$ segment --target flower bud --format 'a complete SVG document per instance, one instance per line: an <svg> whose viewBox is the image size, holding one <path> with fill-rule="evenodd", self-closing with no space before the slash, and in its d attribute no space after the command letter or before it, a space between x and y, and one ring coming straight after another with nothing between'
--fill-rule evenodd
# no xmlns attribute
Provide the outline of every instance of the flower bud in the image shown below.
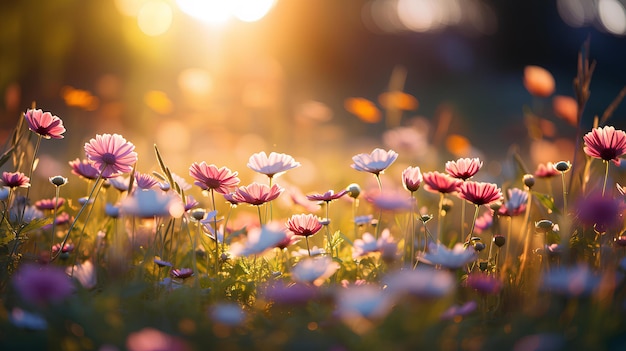
<svg viewBox="0 0 626 351"><path fill-rule="evenodd" d="M192 219L193 218L198 221L202 220L204 217L206 213L207 212L203 209L196 209L191 212Z"/></svg>
<svg viewBox="0 0 626 351"><path fill-rule="evenodd" d="M346 189L348 191L348 195L353 198L355 199L358 198L361 192L361 189L359 185L355 183L353 183L349 185L348 186Z"/></svg>
<svg viewBox="0 0 626 351"><path fill-rule="evenodd" d="M540 233L547 233L547 232L552 230L554 223L549 220L545 219L537 222L535 224L536 231Z"/></svg>
<svg viewBox="0 0 626 351"><path fill-rule="evenodd" d="M58 175L59 176L54 176L49 178L49 181L54 185L58 187L67 184L68 180L68 179Z"/></svg>
<svg viewBox="0 0 626 351"><path fill-rule="evenodd" d="M534 175L530 174L525 174L523 177L523 181L524 185L528 187L530 189L534 186L535 182L535 180Z"/></svg>
<svg viewBox="0 0 626 351"><path fill-rule="evenodd" d="M485 244L481 242L475 242L474 245L474 249L476 252L480 252L485 249Z"/></svg>
<svg viewBox="0 0 626 351"><path fill-rule="evenodd" d="M568 161L558 161L554 166L555 169L560 172L564 173L570 170L571 168L571 163Z"/></svg>
<svg viewBox="0 0 626 351"><path fill-rule="evenodd" d="M505 245L506 241L505 237L501 235L494 235L493 240L493 242L496 246L501 247Z"/></svg>

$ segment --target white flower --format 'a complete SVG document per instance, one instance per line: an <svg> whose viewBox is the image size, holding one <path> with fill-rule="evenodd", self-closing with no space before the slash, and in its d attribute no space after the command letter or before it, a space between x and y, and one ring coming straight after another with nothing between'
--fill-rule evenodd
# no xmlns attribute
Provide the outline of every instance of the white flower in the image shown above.
<svg viewBox="0 0 626 351"><path fill-rule="evenodd" d="M292 277L296 282L307 283L319 286L328 278L334 274L337 269L339 269L339 264L327 256L323 257L307 258L300 261L292 270Z"/></svg>
<svg viewBox="0 0 626 351"><path fill-rule="evenodd" d="M96 272L95 268L90 260L87 260L82 263L77 264L72 267L67 267L65 273L76 278L85 289L91 289L96 286L97 280Z"/></svg>
<svg viewBox="0 0 626 351"><path fill-rule="evenodd" d="M281 223L277 222L271 222L260 228L254 228L250 230L244 243L238 242L232 244L230 248L231 254L236 257L241 256L247 256L255 254L261 254L267 250L275 247L287 237L285 226Z"/></svg>
<svg viewBox="0 0 626 351"><path fill-rule="evenodd" d="M436 265L451 269L456 269L474 261L477 259L477 254L473 248L465 248L462 243L457 243L452 250L441 244L435 244L431 243L429 246L429 252L418 254L418 260L427 264Z"/></svg>

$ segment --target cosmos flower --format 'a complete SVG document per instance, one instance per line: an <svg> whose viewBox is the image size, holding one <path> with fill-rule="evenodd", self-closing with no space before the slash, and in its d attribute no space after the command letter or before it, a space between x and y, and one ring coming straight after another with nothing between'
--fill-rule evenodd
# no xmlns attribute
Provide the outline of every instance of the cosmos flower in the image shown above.
<svg viewBox="0 0 626 351"><path fill-rule="evenodd" d="M68 162L72 169L71 173L88 180L94 180L98 178L99 173L97 169L93 167L91 163L85 159L81 161L78 157L74 160Z"/></svg>
<svg viewBox="0 0 626 351"><path fill-rule="evenodd" d="M83 262L73 266L74 267L67 267L66 272L69 276L70 274L86 289L91 289L96 286L97 282L96 270L91 260L87 260Z"/></svg>
<svg viewBox="0 0 626 351"><path fill-rule="evenodd" d="M375 193L366 197L367 201L373 204L377 208L383 210L397 212L405 211L411 209L413 200L404 193L397 191L388 191L390 192Z"/></svg>
<svg viewBox="0 0 626 351"><path fill-rule="evenodd" d="M288 229L296 235L307 237L316 234L323 226L320 221L320 218L312 214L297 214L291 216L288 220L286 225Z"/></svg>
<svg viewBox="0 0 626 351"><path fill-rule="evenodd" d="M584 225L592 226L599 232L604 232L608 229L619 226L622 221L621 216L624 206L622 201L596 193L592 193L580 199L575 203L576 207L578 218Z"/></svg>
<svg viewBox="0 0 626 351"><path fill-rule="evenodd" d="M545 164L539 164L534 174L536 177L541 178L549 178L560 175L560 172L556 170L553 163L549 162Z"/></svg>
<svg viewBox="0 0 626 351"><path fill-rule="evenodd" d="M180 213L184 212L182 202L179 197L151 189L147 190L142 190L134 193L130 196L126 197L122 202L120 208L121 213L142 218L148 218L168 216L175 216Z"/></svg>
<svg viewBox="0 0 626 351"><path fill-rule="evenodd" d="M54 198L50 199L43 199L36 201L34 205L40 210L52 210L56 207L57 208L61 207L65 203L65 199L63 198Z"/></svg>
<svg viewBox="0 0 626 351"><path fill-rule="evenodd" d="M138 189L150 189L155 187L159 184L158 180L154 177L150 175L145 173L135 172L134 177L134 183Z"/></svg>
<svg viewBox="0 0 626 351"><path fill-rule="evenodd" d="M480 272L476 272L469 274L465 282L466 286L474 289L480 293L485 294L496 294L501 290L502 286L502 282L495 276Z"/></svg>
<svg viewBox="0 0 626 351"><path fill-rule="evenodd" d="M300 237L299 237L294 233L291 231L287 231L286 234L285 238L280 242L276 244L276 247L282 250L293 245L294 244L300 241Z"/></svg>
<svg viewBox="0 0 626 351"><path fill-rule="evenodd" d="M323 194L314 194L308 195L306 196L308 200L313 201L320 201L329 202L338 199L342 197L349 192L345 189L335 194L333 190L328 191Z"/></svg>
<svg viewBox="0 0 626 351"><path fill-rule="evenodd" d="M356 216L353 221L354 221L355 225L360 226L367 225L371 224L371 223L373 219L373 215L363 215L361 216Z"/></svg>
<svg viewBox="0 0 626 351"><path fill-rule="evenodd" d="M247 166L251 169L259 173L264 174L271 178L277 177L289 170L301 166L300 162L296 162L292 156L282 153L271 152L269 156L263 151L250 156Z"/></svg>
<svg viewBox="0 0 626 351"><path fill-rule="evenodd" d="M353 243L352 255L353 259L359 258L375 252L390 251L393 255L397 250L397 246L389 230L385 228L381 233L378 239L368 232L364 233L361 238L355 239Z"/></svg>
<svg viewBox="0 0 626 351"><path fill-rule="evenodd" d="M457 269L476 260L477 256L476 251L472 248L465 248L462 243L456 243L453 249L448 249L445 245L430 243L428 252L423 252L418 254L418 260L431 265L439 265L446 268L453 269Z"/></svg>
<svg viewBox="0 0 626 351"><path fill-rule="evenodd" d="M285 226L275 221L267 224L260 228L252 228L247 235L247 239L243 243L239 242L233 243L230 247L231 254L236 257L255 255L261 254L270 249L277 247L277 245L283 242L287 236Z"/></svg>
<svg viewBox="0 0 626 351"><path fill-rule="evenodd" d="M421 171L419 167L407 167L402 173L402 177L403 185L405 189L412 193L418 190L420 186L423 181L423 177Z"/></svg>
<svg viewBox="0 0 626 351"><path fill-rule="evenodd" d="M233 197L236 201L258 206L271 201L275 199L285 190L276 184L272 185L271 189L268 185L255 182L247 186L242 186L237 189Z"/></svg>
<svg viewBox="0 0 626 351"><path fill-rule="evenodd" d="M170 270L170 276L173 278L179 279L183 279L183 280L192 276L193 276L194 273L192 268L182 268L178 269L174 269Z"/></svg>
<svg viewBox="0 0 626 351"><path fill-rule="evenodd" d="M27 206L24 208L21 206L15 206L10 209L9 217L12 222L16 222L20 220L24 223L28 223L36 219L40 219L44 218L43 212L38 209L34 206Z"/></svg>
<svg viewBox="0 0 626 351"><path fill-rule="evenodd" d="M469 179L475 175L482 167L483 163L479 158L461 158L455 161L450 161L446 162L445 167L445 171L451 176L458 179L465 180Z"/></svg>
<svg viewBox="0 0 626 351"><path fill-rule="evenodd" d="M508 199L504 204L498 211L499 215L510 216L515 216L524 213L528 199L529 194L525 191L518 188L512 188L507 191L508 195Z"/></svg>
<svg viewBox="0 0 626 351"><path fill-rule="evenodd" d="M208 165L204 161L199 164L195 162L189 167L189 173L195 180L194 184L198 186L203 190L214 190L221 194L228 194L232 188L236 187L239 184L240 180L237 176L239 172L233 172L229 169L225 167L218 168L214 164Z"/></svg>
<svg viewBox="0 0 626 351"><path fill-rule="evenodd" d="M134 165L138 159L137 154L134 150L135 146L120 135L116 134L103 134L101 135L96 135L96 138L92 138L84 147L87 158L99 172L103 178L111 178L124 173L128 173L132 171Z"/></svg>
<svg viewBox="0 0 626 351"><path fill-rule="evenodd" d="M13 278L13 283L19 295L25 302L37 305L61 302L73 293L74 287L71 281L62 268L55 266L44 266L32 264L26 264L21 266L17 273Z"/></svg>
<svg viewBox="0 0 626 351"><path fill-rule="evenodd" d="M353 163L351 166L354 170L372 173L378 175L394 163L398 156L398 155L395 151L391 150L386 151L377 147L369 154L361 153L352 157Z"/></svg>
<svg viewBox="0 0 626 351"><path fill-rule="evenodd" d="M475 234L479 234L484 231L490 228L493 224L493 212L491 211L486 211L488 212L484 212L481 216L478 216L475 222L474 228L474 232Z"/></svg>
<svg viewBox="0 0 626 351"><path fill-rule="evenodd" d="M502 197L502 193L495 183L491 183L467 181L459 185L459 197L479 206L492 203L501 199Z"/></svg>
<svg viewBox="0 0 626 351"><path fill-rule="evenodd" d="M618 158L626 153L626 133L621 130L617 130L611 126L594 128L583 137L584 143L585 141L584 152L589 156L607 161L619 162Z"/></svg>
<svg viewBox="0 0 626 351"><path fill-rule="evenodd" d="M454 178L446 174L435 171L433 172L427 172L423 174L423 179L425 184L424 187L426 190L435 193L440 193L444 194L458 191L458 187L462 182L462 180Z"/></svg>
<svg viewBox="0 0 626 351"><path fill-rule="evenodd" d="M298 262L291 272L293 280L297 282L315 285L315 286L319 286L323 284L325 280L331 276L340 268L339 264L326 255L322 257L306 258Z"/></svg>
<svg viewBox="0 0 626 351"><path fill-rule="evenodd" d="M66 130L63 125L62 120L58 117L53 115L49 112L44 112L40 109L28 109L24 115L30 130L46 139L60 139L64 138L63 134Z"/></svg>
<svg viewBox="0 0 626 351"><path fill-rule="evenodd" d="M387 285L387 290L397 299L406 295L427 298L436 298L445 296L453 292L456 287L456 279L450 271L434 269L431 267L425 267L419 266L414 270L400 270L388 273L383 279L383 284Z"/></svg>
<svg viewBox="0 0 626 351"><path fill-rule="evenodd" d="M5 186L9 188L15 188L19 187L26 188L30 187L30 178L21 172L3 172L0 181L0 186Z"/></svg>
<svg viewBox="0 0 626 351"><path fill-rule="evenodd" d="M541 290L551 292L555 294L562 295L570 297L587 296L593 292L599 287L601 280L600 275L593 273L588 266L579 263L578 265L569 267L563 266L556 267L544 273L541 284Z"/></svg>

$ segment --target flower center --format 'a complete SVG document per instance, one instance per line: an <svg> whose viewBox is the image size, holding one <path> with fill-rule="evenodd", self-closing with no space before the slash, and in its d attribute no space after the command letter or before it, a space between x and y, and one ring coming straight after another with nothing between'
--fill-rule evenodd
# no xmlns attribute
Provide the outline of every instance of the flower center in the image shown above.
<svg viewBox="0 0 626 351"><path fill-rule="evenodd" d="M106 153L102 155L102 159L103 163L108 165L112 165L116 163L116 157L114 154L110 153Z"/></svg>

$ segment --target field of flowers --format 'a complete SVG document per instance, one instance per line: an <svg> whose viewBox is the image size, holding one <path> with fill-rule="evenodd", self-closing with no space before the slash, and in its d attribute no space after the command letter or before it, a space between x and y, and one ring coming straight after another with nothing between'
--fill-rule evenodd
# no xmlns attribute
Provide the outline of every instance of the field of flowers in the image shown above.
<svg viewBox="0 0 626 351"><path fill-rule="evenodd" d="M513 168L497 179L486 174L480 157L459 157L427 170L393 150L380 147L345 156L344 165L331 165L355 181L341 186L319 184L319 192L306 194L280 176L302 166L297 158L280 151L260 150L249 157L246 169L232 170L206 159L193 161L187 170L172 170L155 144L153 154L138 155L134 144L119 134L97 134L84 145L84 157L67 161L67 172L49 178L47 186L55 195L49 199L29 190L38 167L38 151L68 134L60 117L34 106L24 111L0 156L2 171L0 182L0 350L63 350L297 350L626 350L626 245L622 156L626 153L626 133L607 124L621 96L601 115L591 118L583 114L594 66L581 57L574 85L575 97L558 101L555 113L577 129L574 154L548 163L530 164L522 154L512 154ZM530 95L540 99L552 96L555 84L549 72L531 65L525 70L524 83ZM593 127L586 131L583 122L593 120ZM242 185L242 176L256 180ZM528 110L529 122L538 118Z"/></svg>

